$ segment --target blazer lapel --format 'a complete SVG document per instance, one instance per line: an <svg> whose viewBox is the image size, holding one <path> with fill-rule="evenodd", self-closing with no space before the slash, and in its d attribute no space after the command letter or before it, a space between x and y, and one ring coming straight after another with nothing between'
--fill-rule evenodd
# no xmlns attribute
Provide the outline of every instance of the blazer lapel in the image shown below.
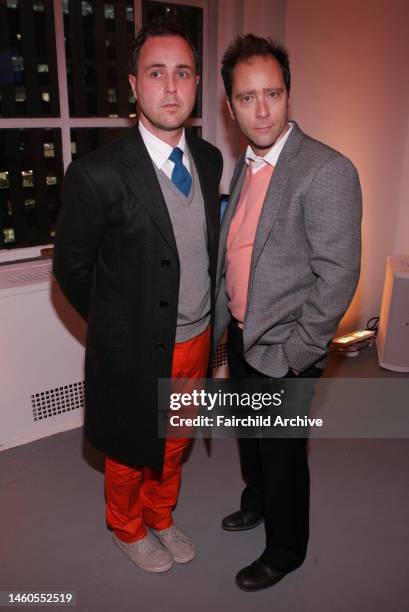
<svg viewBox="0 0 409 612"><path fill-rule="evenodd" d="M124 144L123 157L122 161L127 167L127 171L125 177L126 182L132 190L136 198L145 209L172 250L178 255L176 243L172 225L168 210L160 187L153 164L139 131L138 127L135 125Z"/></svg>
<svg viewBox="0 0 409 612"><path fill-rule="evenodd" d="M290 134L282 150L275 168L268 188L257 228L252 254L250 270L249 289L252 278L257 262L274 225L279 210L282 203L285 190L289 177L293 161L303 138L303 134L295 123Z"/></svg>
<svg viewBox="0 0 409 612"><path fill-rule="evenodd" d="M238 160L238 161L231 181L229 199L223 218L220 231L219 250L216 282L216 286L218 288L225 268L225 254L228 231L238 203L247 168L244 155Z"/></svg>

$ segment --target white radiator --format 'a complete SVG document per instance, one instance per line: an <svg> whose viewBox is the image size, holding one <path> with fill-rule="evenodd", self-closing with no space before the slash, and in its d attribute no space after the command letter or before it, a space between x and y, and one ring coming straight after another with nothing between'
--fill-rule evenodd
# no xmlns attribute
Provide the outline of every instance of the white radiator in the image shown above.
<svg viewBox="0 0 409 612"><path fill-rule="evenodd" d="M65 300L52 276L50 259L1 265L0 272L0 451L82 425L84 400L83 380L85 325Z"/></svg>

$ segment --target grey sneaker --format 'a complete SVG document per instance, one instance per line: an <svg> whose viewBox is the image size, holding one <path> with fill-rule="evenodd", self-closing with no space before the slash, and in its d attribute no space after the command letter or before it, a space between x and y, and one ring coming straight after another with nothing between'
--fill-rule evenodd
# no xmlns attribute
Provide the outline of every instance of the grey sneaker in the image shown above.
<svg viewBox="0 0 409 612"><path fill-rule="evenodd" d="M170 553L174 561L178 563L186 563L192 560L195 555L193 544L187 535L180 530L175 524L170 527L160 531L152 529L152 531L157 538Z"/></svg>
<svg viewBox="0 0 409 612"><path fill-rule="evenodd" d="M147 571L158 573L167 571L172 567L173 563L172 557L168 552L152 534L148 532L147 536L142 539L132 543L127 543L121 540L113 533L113 539L118 546L130 559L134 563L143 569Z"/></svg>

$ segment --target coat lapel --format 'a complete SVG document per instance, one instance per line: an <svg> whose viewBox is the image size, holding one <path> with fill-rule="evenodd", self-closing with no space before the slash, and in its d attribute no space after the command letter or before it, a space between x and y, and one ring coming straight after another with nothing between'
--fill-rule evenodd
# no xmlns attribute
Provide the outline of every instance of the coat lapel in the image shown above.
<svg viewBox="0 0 409 612"><path fill-rule="evenodd" d="M139 131L136 125L131 131L128 138L124 142L124 146L122 160L127 169L125 179L127 183L132 190L136 198L145 209L172 250L178 255L176 243L172 225L168 210L160 187L153 164Z"/></svg>
<svg viewBox="0 0 409 612"><path fill-rule="evenodd" d="M228 231L238 203L248 165L245 162L244 154L237 162L230 186L230 193L228 203L222 221L220 233L219 250L216 283L216 287L219 287L220 282L225 266L225 254Z"/></svg>
<svg viewBox="0 0 409 612"><path fill-rule="evenodd" d="M198 174L201 190L203 196L206 220L207 232L209 248L210 253L212 253L217 236L215 235L215 231L219 224L218 215L218 210L215 204L215 199L214 194L217 193L218 185L215 186L215 176L214 167L200 151L190 133L186 129L186 140Z"/></svg>

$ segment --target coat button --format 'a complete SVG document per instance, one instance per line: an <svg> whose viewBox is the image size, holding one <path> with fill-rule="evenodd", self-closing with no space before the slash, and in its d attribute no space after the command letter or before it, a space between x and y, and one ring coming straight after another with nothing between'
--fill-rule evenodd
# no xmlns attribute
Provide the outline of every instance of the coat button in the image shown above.
<svg viewBox="0 0 409 612"><path fill-rule="evenodd" d="M163 343L161 342L157 342L156 345L156 349L163 349L165 348Z"/></svg>
<svg viewBox="0 0 409 612"><path fill-rule="evenodd" d="M168 301L164 300L161 300L159 304L161 308L165 308L168 307Z"/></svg>
<svg viewBox="0 0 409 612"><path fill-rule="evenodd" d="M171 264L170 260L168 258L164 258L161 262L161 265L164 267L169 267Z"/></svg>

